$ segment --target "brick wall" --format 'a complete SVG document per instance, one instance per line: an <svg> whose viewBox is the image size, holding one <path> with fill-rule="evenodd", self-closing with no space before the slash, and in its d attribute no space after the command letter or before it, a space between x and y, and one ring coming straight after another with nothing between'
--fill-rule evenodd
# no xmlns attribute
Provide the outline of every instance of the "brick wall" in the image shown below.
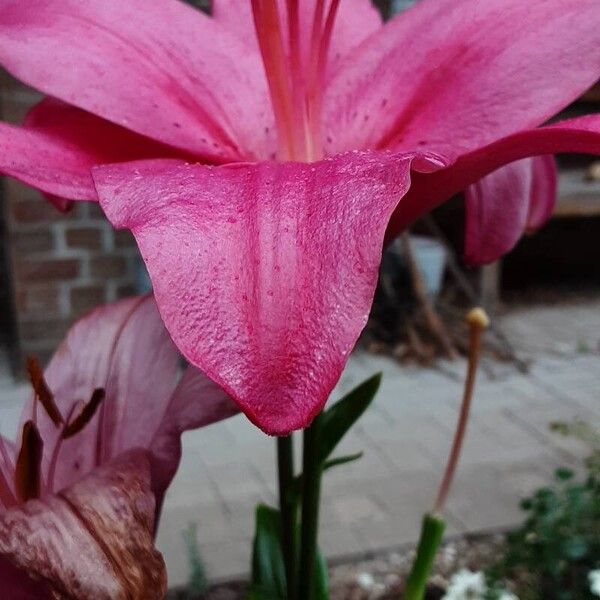
<svg viewBox="0 0 600 600"><path fill-rule="evenodd" d="M15 338L11 347L16 357L15 364L19 365L26 354L36 354L43 360L47 359L74 319L100 303L107 302L135 293L136 274L139 280L139 260L136 247L129 233L113 230L97 204L84 202L76 203L74 209L66 214L61 214L36 191L9 178L2 178L2 206L4 221L4 242L12 300L12 316ZM40 97L5 75L0 80L2 121L21 122L29 106Z"/></svg>

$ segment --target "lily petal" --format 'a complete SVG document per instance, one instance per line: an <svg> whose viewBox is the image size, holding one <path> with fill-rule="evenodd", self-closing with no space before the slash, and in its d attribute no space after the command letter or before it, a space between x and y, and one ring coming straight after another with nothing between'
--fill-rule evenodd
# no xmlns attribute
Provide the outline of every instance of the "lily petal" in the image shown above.
<svg viewBox="0 0 600 600"><path fill-rule="evenodd" d="M549 0L525 3L520 0L487 0L483 2L468 0L421 0L412 8L398 15L348 55L329 85L325 99L324 114L328 155L346 148L389 148L395 150L427 149L449 155L471 151L517 131L538 126L556 114L595 82L600 72L600 4L595 0Z"/></svg>
<svg viewBox="0 0 600 600"><path fill-rule="evenodd" d="M14 476L16 457L16 451L14 445L8 440L0 436L0 514L5 508L9 508L17 503L14 481Z"/></svg>
<svg viewBox="0 0 600 600"><path fill-rule="evenodd" d="M213 20L181 2L165 0L144 1L96 0L4 0L0 14L0 63L12 74L33 87L135 132L214 161L237 160L256 149L262 151L265 143L264 127L273 125L260 58Z"/></svg>
<svg viewBox="0 0 600 600"><path fill-rule="evenodd" d="M140 450L130 452L60 493L41 500L33 500L0 516L0 576L2 580L2 594L9 598L34 598L42 600L53 598L77 598L81 600L123 600L127 598L162 599L166 593L166 570L161 555L153 548L154 499L150 489L150 463L146 454Z"/></svg>
<svg viewBox="0 0 600 600"><path fill-rule="evenodd" d="M455 194L464 190L495 170L515 161L533 156L549 155L562 152L600 154L600 113L574 119L567 120L536 129L526 130L499 140L489 145L458 157L448 158L447 167L431 173L414 173L410 190L392 217L386 238L391 239L420 216L428 212ZM536 220L532 215L533 227Z"/></svg>
<svg viewBox="0 0 600 600"><path fill-rule="evenodd" d="M558 181L558 168L554 156L542 156L532 158L531 168L533 171L532 192L530 200L526 226L526 232L534 232L545 224L550 218L554 210L557 201Z"/></svg>
<svg viewBox="0 0 600 600"><path fill-rule="evenodd" d="M96 200L97 198L90 174L90 169L97 161L68 142L37 131L0 123L0 172L13 177L31 186L55 196L63 198L87 200Z"/></svg>
<svg viewBox="0 0 600 600"><path fill-rule="evenodd" d="M384 153L350 153L315 163L264 163L215 167L181 164L177 166L155 161L100 167L92 171L102 205L113 226L132 229L150 273L160 313L176 344L188 360L226 390L251 420L268 433L281 435L307 425L325 403L368 316L377 277L384 231L390 214L409 186L410 158Z"/></svg>
<svg viewBox="0 0 600 600"><path fill-rule="evenodd" d="M468 188L465 196L466 206L465 259L473 264L491 262L511 250L516 244L526 229L540 227L551 214L556 200L557 178L555 161L552 155L525 159L512 163L492 173Z"/></svg>
<svg viewBox="0 0 600 600"><path fill-rule="evenodd" d="M95 165L146 158L182 157L184 154L164 145L134 133L77 108L51 98L46 98L32 108L25 119L24 128L0 123L0 171L46 193L57 208L65 210L70 204L64 200L97 200L90 172L91 167Z"/></svg>
<svg viewBox="0 0 600 600"><path fill-rule="evenodd" d="M163 419L150 444L152 456L152 484L157 502L157 512L160 512L165 491L170 484L175 474L181 458L181 436L186 431L201 428L235 415L241 411L226 392L193 366L188 366L165 411Z"/></svg>
<svg viewBox="0 0 600 600"><path fill-rule="evenodd" d="M382 27L382 20L380 14L370 0L344 0L339 6L331 41L330 58L331 64L337 64L348 52ZM212 14L213 18L237 35L239 39L258 49L251 4L248 0L214 0ZM308 53L311 36L316 0L301 0L299 4L300 28L299 33L300 41L304 44L303 52ZM287 35L287 19L286 0L279 0L280 13L284 24L284 35Z"/></svg>
<svg viewBox="0 0 600 600"><path fill-rule="evenodd" d="M194 368L188 368L180 379L179 354L164 326L152 296L131 298L98 308L78 321L70 330L45 371L45 378L64 419L72 421L97 388L105 389L105 397L94 417L77 435L61 441L61 432L43 410L37 410L37 422L46 450L44 466L45 479L49 481L48 493L76 482L81 476L131 448L149 449L152 461L152 488L156 495L157 508L178 467L181 456L180 437L184 431L201 427L235 414L239 409L219 387ZM32 398L23 415L23 422L33 417L33 402Z"/></svg>
<svg viewBox="0 0 600 600"><path fill-rule="evenodd" d="M45 444L44 473L54 470L51 491L70 485L84 474L122 452L133 447L148 448L154 433L159 427L179 377L178 353L161 321L152 298L147 296L132 298L98 308L75 324L59 347L45 371L46 381L64 418L73 418L90 398L95 388L103 388L106 392L104 401L88 425L74 437L60 441L61 432L43 411L38 411L37 425ZM23 420L30 418L31 407L24 411ZM55 447L59 455L52 459Z"/></svg>

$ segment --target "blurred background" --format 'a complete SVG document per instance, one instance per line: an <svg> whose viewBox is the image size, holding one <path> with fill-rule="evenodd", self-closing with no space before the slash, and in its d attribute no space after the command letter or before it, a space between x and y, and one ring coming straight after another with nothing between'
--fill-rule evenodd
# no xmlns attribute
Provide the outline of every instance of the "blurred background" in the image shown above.
<svg viewBox="0 0 600 600"><path fill-rule="evenodd" d="M525 518L518 501L552 482L556 468L564 465L576 475L585 473L584 459L593 451L594 431L600 420L600 271L600 163L589 157L561 156L559 198L553 218L542 230L523 239L509 257L482 268L470 268L462 261L464 206L459 196L421 222L386 251L372 317L335 393L335 398L378 370L384 371L383 387L372 410L343 444L348 452L365 451L363 459L333 472L324 483L322 546L334 565L333 582L351 582L359 599L394 586L407 559L405 551L415 541L423 508L429 506L449 448L465 370L466 330L462 321L467 308L482 303L492 316L493 326L487 335L485 355L464 457L449 507L449 549L442 557L441 576L463 565L478 569L483 556L496 553L496 534L518 526ZM23 377L25 356L34 355L45 363L75 319L99 304L149 290L148 278L130 233L113 230L96 204L78 203L66 214L59 213L34 190L4 177L0 193L0 433L13 437L22 404L29 392ZM236 579L248 573L254 506L259 500L276 501L273 443L239 416L232 420L186 436L182 468L167 498L159 536L159 546L166 556L172 585L187 585L194 576L215 582ZM39 96L4 73L0 77L0 118L18 124ZM600 87L595 87L565 111L563 117L599 111ZM410 0L376 2L386 16L411 4ZM583 559L600 562L600 553Z"/></svg>

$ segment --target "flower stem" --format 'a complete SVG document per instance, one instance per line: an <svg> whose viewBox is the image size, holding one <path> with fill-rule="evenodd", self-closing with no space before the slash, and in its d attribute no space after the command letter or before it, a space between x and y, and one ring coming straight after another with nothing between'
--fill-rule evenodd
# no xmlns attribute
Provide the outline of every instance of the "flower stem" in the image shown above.
<svg viewBox="0 0 600 600"><path fill-rule="evenodd" d="M319 443L321 415L318 415L310 426L304 430L302 504L301 541L300 566L299 574L298 597L303 600L311 600L314 587L314 578L317 550L320 492L322 469L322 465L319 459Z"/></svg>
<svg viewBox="0 0 600 600"><path fill-rule="evenodd" d="M440 515L432 514L426 514L423 519L419 543L416 556L409 575L403 597L403 600L422 600L424 596L427 582L440 544L442 539L445 527L445 521Z"/></svg>
<svg viewBox="0 0 600 600"><path fill-rule="evenodd" d="M294 471L293 435L277 438L277 448L279 491L279 501L282 524L282 543L285 565L288 600L295 600L296 596L297 576L297 549L298 545L297 534L297 516L296 501L293 495Z"/></svg>
<svg viewBox="0 0 600 600"><path fill-rule="evenodd" d="M442 513L456 470L464 440L471 407L476 376L481 350L481 341L483 330L489 325L489 319L482 309L477 308L469 312L467 319L470 330L470 340L467 373L460 413L455 432L451 450L442 481L439 488L434 508L435 513Z"/></svg>
<svg viewBox="0 0 600 600"><path fill-rule="evenodd" d="M489 325L489 320L483 309L475 308L468 313L466 320L469 326L470 340L467 373L461 407L450 454L438 492L433 512L429 513L424 516L417 553L408 578L403 600L422 600L437 551L441 542L445 526L445 521L441 515L455 474L464 441L472 400L476 375L481 351L481 342L483 330Z"/></svg>

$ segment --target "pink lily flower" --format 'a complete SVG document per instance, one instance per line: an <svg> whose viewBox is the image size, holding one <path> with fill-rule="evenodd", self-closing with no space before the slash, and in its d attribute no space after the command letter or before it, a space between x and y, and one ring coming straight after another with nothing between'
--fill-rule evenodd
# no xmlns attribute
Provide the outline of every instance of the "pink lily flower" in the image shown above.
<svg viewBox="0 0 600 600"><path fill-rule="evenodd" d="M269 433L282 434L307 425L323 406L368 316L385 232L389 238L458 191L468 190L467 255L471 260L491 259L510 248L525 228L538 226L551 209L554 179L548 156L561 151L600 152L600 119L597 115L540 126L581 94L600 76L600 4L595 0L424 0L384 25L369 0L214 0L212 18L174 1L4 0L0 17L0 62L14 75L52 97L36 107L22 129L5 125L0 130L0 169L52 195L67 198L98 199L114 226L132 229L149 270L161 316L186 358L229 392L251 420Z"/></svg>
<svg viewBox="0 0 600 600"><path fill-rule="evenodd" d="M163 495L177 468L181 455L180 437L184 430L200 427L234 414L238 410L225 393L190 366L180 378L179 356L162 323L151 297L129 299L97 309L74 325L42 376L34 361L29 364L35 393L23 414L22 437L17 445L0 438L0 574L4 597L14 599L76 598L80 599L163 598L166 592L166 573L162 557L154 547L153 539Z"/></svg>

